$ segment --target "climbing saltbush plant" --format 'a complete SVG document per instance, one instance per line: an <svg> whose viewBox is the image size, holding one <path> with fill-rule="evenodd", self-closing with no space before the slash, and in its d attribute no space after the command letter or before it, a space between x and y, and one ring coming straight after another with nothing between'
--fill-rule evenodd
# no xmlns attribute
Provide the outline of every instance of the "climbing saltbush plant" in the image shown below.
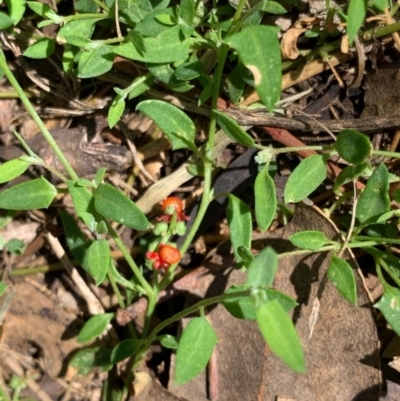
<svg viewBox="0 0 400 401"><path fill-rule="evenodd" d="M76 1L70 15L61 15L49 6L36 1L8 0L0 18L0 26L9 37L14 36L23 49L22 56L28 59L47 58L58 52L64 72L88 81L112 73L116 58L124 58L136 67L138 75L125 85L116 86L108 110L108 126L115 127L129 105L149 117L171 142L173 150L184 149L197 157L203 180L203 192L198 211L180 248L173 241L174 236L184 235L188 218L179 199L168 197L156 222L152 222L128 196L105 181L106 170L100 169L91 181L77 175L42 122L11 70L4 52L0 50L0 67L65 169L65 173L56 172L71 196L77 217L91 233L90 240L81 230L75 219L63 210L59 211L71 255L94 280L95 284L111 283L122 309L127 305L121 293L130 293L130 297L147 297L147 310L143 329L139 333L130 325L131 337L122 339L115 347L89 346L76 353L71 362L83 375L96 366L107 370L120 361L128 358L133 372L155 341L176 351L175 383L182 384L191 380L206 367L218 338L206 315L208 306L219 302L236 318L254 320L270 349L293 370L302 373L307 369L302 347L289 313L297 304L291 297L272 288L280 257L270 246L254 254L250 242L255 225L262 231L267 231L279 210L271 164L278 154L302 150L298 148L274 148L261 145L233 119L217 108L218 98L223 94L236 104L241 98L247 85L253 86L267 112L273 112L280 98L282 79L282 66L277 27L263 24L265 13L284 13L289 3L262 0L252 7L242 0L225 4L186 0L171 4L169 0L104 0ZM389 196L389 183L398 181L383 164L372 165L372 156L398 157L398 154L373 150L368 137L354 130L343 130L334 145L310 147L318 153L303 160L289 177L284 193L284 203L298 203L310 196L326 180L326 166L330 158L339 156L348 163L336 179L333 188L338 199L348 199L347 184L359 179L366 181L365 188L352 194L355 200L347 241L333 241L316 231L299 232L290 238L294 246L309 253L332 251L328 277L346 299L354 305L357 301L354 270L342 256L345 249L362 248L375 259L379 277L384 287L384 295L376 305L400 336L400 316L396 307L400 302L399 259L388 250L383 251L381 245L398 244L393 228L400 213L391 209L391 202L397 202L396 194ZM243 284L228 289L217 297L205 299L153 327L152 323L159 293L173 283L178 263L191 245L208 207L219 196L227 196L226 212L236 267L244 271ZM216 167L215 148L217 126L234 142L257 151L258 173L254 183L254 209L235 195L213 193L212 178ZM0 208L8 211L8 217L1 220L4 226L16 211L48 208L62 189L41 177L0 191ZM185 93L195 87L199 89L198 105L210 104L210 122L205 146L200 148L196 140L196 127L189 114L171 103L154 98L152 91L157 83L172 93ZM18 135L28 155L0 165L0 183L7 183L22 174L32 165L48 168L45 161L31 151ZM79 333L78 342L87 343L104 334L113 320L114 312L91 316ZM147 241L141 258L133 258L114 227L115 223L134 229ZM132 273L131 278L123 277L116 267L110 251L111 241L120 248ZM193 313L197 314L184 329L180 338L161 334L163 329ZM351 0L348 19L350 40L354 39L354 28L361 23L349 14L352 7L361 7ZM20 22L25 14L37 29L34 36ZM57 26L55 35L46 37L44 26ZM382 11L381 1L373 5Z"/></svg>

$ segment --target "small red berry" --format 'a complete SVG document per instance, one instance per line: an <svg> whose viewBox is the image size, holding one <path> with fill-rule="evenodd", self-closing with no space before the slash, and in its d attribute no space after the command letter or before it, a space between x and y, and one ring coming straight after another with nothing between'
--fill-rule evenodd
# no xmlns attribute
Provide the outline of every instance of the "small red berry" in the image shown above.
<svg viewBox="0 0 400 401"><path fill-rule="evenodd" d="M169 265L175 264L179 262L181 258L181 256L180 251L176 248L170 245L164 245L160 244L159 248L159 252L160 258L161 260Z"/></svg>
<svg viewBox="0 0 400 401"><path fill-rule="evenodd" d="M183 203L181 199L177 197L167 197L162 203L162 210L166 213L168 208L173 207L178 215L180 213L183 211Z"/></svg>

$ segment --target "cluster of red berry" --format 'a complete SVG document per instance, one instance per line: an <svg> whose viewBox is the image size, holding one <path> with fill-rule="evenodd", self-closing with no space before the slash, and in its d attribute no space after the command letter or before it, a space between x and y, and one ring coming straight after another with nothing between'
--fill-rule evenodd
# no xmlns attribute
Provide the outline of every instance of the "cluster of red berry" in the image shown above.
<svg viewBox="0 0 400 401"><path fill-rule="evenodd" d="M181 257L180 251L174 246L167 244L159 244L157 251L149 251L145 254L147 258L153 261L153 268L156 270L162 270L167 271L171 265L178 263L180 261ZM163 222L170 223L174 214L176 214L176 220L177 222L190 220L183 212L183 203L181 199L176 197L169 197L163 201L162 205L163 215L157 218L158 221Z"/></svg>

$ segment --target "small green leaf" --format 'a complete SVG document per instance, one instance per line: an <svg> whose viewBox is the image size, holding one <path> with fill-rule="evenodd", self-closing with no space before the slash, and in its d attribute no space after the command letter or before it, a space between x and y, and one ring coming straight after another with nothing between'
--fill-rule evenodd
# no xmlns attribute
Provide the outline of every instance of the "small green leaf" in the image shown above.
<svg viewBox="0 0 400 401"><path fill-rule="evenodd" d="M57 194L57 189L44 178L43 177L16 185L0 193L0 209L17 210L28 210L48 208Z"/></svg>
<svg viewBox="0 0 400 401"><path fill-rule="evenodd" d="M24 241L17 239L12 239L8 241L4 246L8 251L16 255L22 255L24 251L25 245Z"/></svg>
<svg viewBox="0 0 400 401"><path fill-rule="evenodd" d="M390 3L389 5L388 0L372 0L372 5L378 9L379 11L384 12L388 8L390 8Z"/></svg>
<svg viewBox="0 0 400 401"><path fill-rule="evenodd" d="M389 189L389 174L385 165L382 162L374 171L368 180L366 186L360 196L357 204L356 215L359 222L363 224L374 222L383 214L389 212L390 208Z"/></svg>
<svg viewBox="0 0 400 401"><path fill-rule="evenodd" d="M26 0L5 0L5 2L8 8L10 16L12 20L14 25L17 25L18 23L22 18L26 8Z"/></svg>
<svg viewBox="0 0 400 401"><path fill-rule="evenodd" d="M80 229L78 225L72 216L60 209L59 208L59 213L62 221L65 232L68 245L74 257L79 263L79 264L83 265L86 256L87 250L90 245L89 241L85 238Z"/></svg>
<svg viewBox="0 0 400 401"><path fill-rule="evenodd" d="M94 206L98 213L107 218L115 221L126 226L140 231L144 231L150 228L150 223L144 214L134 202L133 202L120 191L109 184L100 184L94 193L94 199L95 197Z"/></svg>
<svg viewBox="0 0 400 401"><path fill-rule="evenodd" d="M142 112L153 120L165 134L172 143L174 150L182 148L187 148L194 145L194 141L196 129L191 119L182 111L175 106L164 101L152 100L146 100L137 105L136 109Z"/></svg>
<svg viewBox="0 0 400 401"><path fill-rule="evenodd" d="M47 5L39 2L34 2L28 1L27 4L29 8L37 14L44 18L49 18L50 15L55 14L54 10Z"/></svg>
<svg viewBox="0 0 400 401"><path fill-rule="evenodd" d="M81 375L85 375L89 374L92 368L97 367L101 367L105 370L109 370L112 366L110 359L111 357L111 349L105 347L97 346L99 347L87 348L78 351L71 359L70 364L78 369L78 373Z"/></svg>
<svg viewBox="0 0 400 401"><path fill-rule="evenodd" d="M143 82L141 77L136 78L134 82L137 81L141 80L142 82L136 86L129 92L128 96L129 100L134 98L140 95L145 92L150 88L154 81L154 77L150 76L148 76Z"/></svg>
<svg viewBox="0 0 400 401"><path fill-rule="evenodd" d="M176 355L175 376L175 381L176 385L184 384L197 376L206 366L210 358L215 345L217 341L217 337L211 324L203 317L198 317L193 319L192 319L184 330L180 339Z"/></svg>
<svg viewBox="0 0 400 401"><path fill-rule="evenodd" d="M192 0L181 0L180 3L180 14L182 18L185 22L187 24L191 27L195 16L195 5L194 7L195 2Z"/></svg>
<svg viewBox="0 0 400 401"><path fill-rule="evenodd" d="M227 80L227 84L229 97L232 103L235 104L239 101L243 93L245 87L245 83L241 75L241 71L240 65L237 64L232 70L229 75Z"/></svg>
<svg viewBox="0 0 400 401"><path fill-rule="evenodd" d="M108 120L109 127L112 128L115 126L120 119L125 109L125 99L120 97L122 96L117 94L112 103L109 109L107 118Z"/></svg>
<svg viewBox="0 0 400 401"><path fill-rule="evenodd" d="M88 213L92 214L92 215L96 213L93 206L94 198L93 194L89 190L88 188L81 186L77 183L73 181L68 181L67 186L68 184L68 190L72 198L75 210L78 216L84 213Z"/></svg>
<svg viewBox="0 0 400 401"><path fill-rule="evenodd" d="M268 13L275 14L285 14L288 12L282 5L277 2L273 1L270 0L269 2L268 0L263 8L263 11Z"/></svg>
<svg viewBox="0 0 400 401"><path fill-rule="evenodd" d="M246 287L259 287L264 286L268 287L272 286L273 281L275 277L276 272L278 268L278 257L275 251L269 246L261 251L253 260L250 264L247 273L247 277L245 283Z"/></svg>
<svg viewBox="0 0 400 401"><path fill-rule="evenodd" d="M248 265L254 260L254 256L251 252L247 247L242 245L237 248L237 251L238 253L245 263L245 265ZM245 266L247 267L249 266Z"/></svg>
<svg viewBox="0 0 400 401"><path fill-rule="evenodd" d="M293 323L277 299L265 303L257 309L256 316L259 329L262 335L272 352L285 362L291 369L301 373L305 373L305 362L303 350L298 336Z"/></svg>
<svg viewBox="0 0 400 401"><path fill-rule="evenodd" d="M342 170L336 178L335 180L333 189L336 195L340 195L340 187L350 182L351 182L359 177L367 167L367 163L362 163L364 164L354 165L352 164L348 166L343 169Z"/></svg>
<svg viewBox="0 0 400 401"><path fill-rule="evenodd" d="M228 224L230 231L230 236L236 260L239 265L246 261L238 254L237 249L241 246L243 246L250 250L251 245L252 223L251 213L249 207L241 200L233 195L228 196L229 201L227 209L227 214Z"/></svg>
<svg viewBox="0 0 400 401"><path fill-rule="evenodd" d="M134 355L138 350L143 341L136 339L127 339L123 340L113 348L110 359L112 364L115 364L121 361Z"/></svg>
<svg viewBox="0 0 400 401"><path fill-rule="evenodd" d="M0 12L0 29L3 30L4 30L12 26L13 25L13 21L11 17L8 15L2 12Z"/></svg>
<svg viewBox="0 0 400 401"><path fill-rule="evenodd" d="M102 313L104 314L99 314L92 317L86 322L80 331L77 339L78 343L84 343L93 340L104 332L111 321L115 315L112 313Z"/></svg>
<svg viewBox="0 0 400 401"><path fill-rule="evenodd" d="M281 55L278 37L279 28L271 26L261 25L250 25L241 30L240 32L226 38L225 42L236 50L242 62L252 73L254 78L255 87L260 98L270 112L272 112L280 97L282 80L281 67ZM265 49L268 49L268 54L265 53Z"/></svg>
<svg viewBox="0 0 400 401"><path fill-rule="evenodd" d="M355 38L359 31L366 16L367 9L367 5L368 1L366 0L350 0L347 12L347 31L349 43L351 45L353 45L354 38Z"/></svg>
<svg viewBox="0 0 400 401"><path fill-rule="evenodd" d="M0 165L0 184L10 181L24 173L26 171L30 164L29 162L23 161L18 159L14 159L4 163Z"/></svg>
<svg viewBox="0 0 400 401"><path fill-rule="evenodd" d="M169 25L176 25L177 22L175 17L169 14L157 14L156 16L155 14L155 19L162 23L162 24Z"/></svg>
<svg viewBox="0 0 400 401"><path fill-rule="evenodd" d="M77 75L81 78L90 78L99 76L111 70L114 61L115 55L111 46L104 45L91 51L86 52L82 52L82 53L79 59Z"/></svg>
<svg viewBox="0 0 400 401"><path fill-rule="evenodd" d="M269 174L267 168L263 168L258 174L256 178L254 187L255 199L255 215L257 223L262 231L266 231L271 224L275 216L277 207L277 200L274 181Z"/></svg>
<svg viewBox="0 0 400 401"><path fill-rule="evenodd" d="M182 64L176 68L175 73L175 77L179 80L187 81L190 80L197 78L202 74L204 69L203 65L198 59L194 61Z"/></svg>
<svg viewBox="0 0 400 401"><path fill-rule="evenodd" d="M43 38L31 45L23 52L23 56L35 59L40 59L47 58L53 54L55 49L55 40L53 39Z"/></svg>
<svg viewBox="0 0 400 401"><path fill-rule="evenodd" d="M328 278L337 289L340 294L347 300L354 305L357 305L357 294L356 283L353 269L351 267L345 260L333 256L330 263L327 273Z"/></svg>
<svg viewBox="0 0 400 401"><path fill-rule="evenodd" d="M284 199L285 203L295 203L301 201L311 194L326 178L326 173L325 158L321 155L313 155L303 160L295 169L290 176L284 190Z"/></svg>
<svg viewBox="0 0 400 401"><path fill-rule="evenodd" d="M90 43L90 38L95 28L95 23L105 18L100 16L97 18L89 18L74 20L69 22L60 28L57 34L57 42L61 44L69 43L69 44L80 47L83 47Z"/></svg>
<svg viewBox="0 0 400 401"><path fill-rule="evenodd" d="M216 110L214 110L213 113L215 116L218 124L227 136L237 142L245 146L251 147L255 146L254 140L249 134L245 132L243 128L238 125L235 120L230 117L224 113Z"/></svg>
<svg viewBox="0 0 400 401"><path fill-rule="evenodd" d="M289 239L293 245L299 248L308 250L312 251L316 251L325 245L332 242L322 233L323 232L310 230L308 231L303 231L290 236Z"/></svg>
<svg viewBox="0 0 400 401"><path fill-rule="evenodd" d="M387 321L398 336L400 336L400 290L387 284L384 287L384 292L381 298L374 306L380 310Z"/></svg>
<svg viewBox="0 0 400 401"><path fill-rule="evenodd" d="M84 13L96 13L98 10L98 5L92 0L77 0L75 3L75 10Z"/></svg>
<svg viewBox="0 0 400 401"><path fill-rule="evenodd" d="M158 337L158 339L163 347L170 349L177 349L178 347L178 340L176 337L169 334L165 334Z"/></svg>
<svg viewBox="0 0 400 401"><path fill-rule="evenodd" d="M370 156L372 150L372 146L369 137L355 130L350 129L346 129L341 131L338 135L337 139L335 143L335 148L340 156L341 157L348 162L354 164L364 164Z"/></svg>
<svg viewBox="0 0 400 401"><path fill-rule="evenodd" d="M96 285L100 285L104 280L107 274L110 263L110 251L109 246L107 240L103 239L99 239L92 242L87 251L85 260L83 264L84 269L94 278Z"/></svg>

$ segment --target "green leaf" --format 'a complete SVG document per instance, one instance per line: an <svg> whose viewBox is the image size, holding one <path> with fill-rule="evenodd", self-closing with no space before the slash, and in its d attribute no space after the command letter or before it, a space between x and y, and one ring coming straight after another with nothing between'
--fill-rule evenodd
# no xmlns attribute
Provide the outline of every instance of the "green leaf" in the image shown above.
<svg viewBox="0 0 400 401"><path fill-rule="evenodd" d="M342 296L347 300L354 305L357 305L357 294L356 283L353 269L351 267L345 260L333 256L330 263L327 273L328 278L337 289Z"/></svg>
<svg viewBox="0 0 400 401"><path fill-rule="evenodd" d="M308 231L304 231L294 234L289 237L290 242L295 246L299 248L308 250L312 251L316 251L325 245L332 242L322 233L323 232L310 230Z"/></svg>
<svg viewBox="0 0 400 401"><path fill-rule="evenodd" d="M242 62L252 73L254 77L255 87L260 98L270 112L272 112L280 97L282 80L281 67L281 55L278 37L279 28L270 26L260 25L251 25L246 27L239 32L225 39L225 42L236 50ZM267 54L264 49L268 49Z"/></svg>
<svg viewBox="0 0 400 401"><path fill-rule="evenodd" d="M364 20L366 16L367 6L368 0L350 0L347 12L347 32L348 36L349 44L352 45L355 37L358 33Z"/></svg>
<svg viewBox="0 0 400 401"><path fill-rule="evenodd" d="M158 339L163 347L170 349L177 349L178 347L178 340L176 337L169 334L165 334L158 337Z"/></svg>
<svg viewBox="0 0 400 401"><path fill-rule="evenodd" d="M238 125L235 120L230 117L224 113L220 111L214 110L213 113L216 118L218 124L227 136L237 142L245 146L251 147L255 146L254 140L249 134L245 132L243 128Z"/></svg>
<svg viewBox="0 0 400 401"><path fill-rule="evenodd" d="M130 100L140 95L145 92L150 88L154 81L154 77L150 76L148 76L145 80L136 86L130 91L128 96L129 100ZM134 82L142 79L142 77L137 77Z"/></svg>
<svg viewBox="0 0 400 401"><path fill-rule="evenodd" d="M0 165L0 184L10 181L24 173L27 169L29 167L30 163L22 160L16 159L15 159L4 163Z"/></svg>
<svg viewBox="0 0 400 401"><path fill-rule="evenodd" d="M269 174L267 168L263 168L258 174L256 178L254 187L255 201L255 215L257 223L262 231L266 231L269 227L273 220L275 216L277 207L277 200L274 181Z"/></svg>
<svg viewBox="0 0 400 401"><path fill-rule="evenodd" d="M257 287L264 286L268 287L272 286L273 281L275 277L276 272L278 268L278 257L275 251L269 246L261 251L253 260L250 264L247 273L247 277L245 283L246 287Z"/></svg>
<svg viewBox="0 0 400 401"><path fill-rule="evenodd" d="M108 241L104 239L99 239L92 242L87 251L85 260L83 264L83 268L94 278L96 285L100 285L104 280L107 274L108 269L110 264L110 251Z"/></svg>
<svg viewBox="0 0 400 401"><path fill-rule="evenodd" d="M277 2L269 0L269 2L268 0L263 8L263 11L268 13L275 14L285 14L288 12L282 5Z"/></svg>
<svg viewBox="0 0 400 401"><path fill-rule="evenodd" d="M17 239L12 239L8 241L4 246L8 251L16 255L22 255L24 251L25 245L24 241Z"/></svg>
<svg viewBox="0 0 400 401"><path fill-rule="evenodd" d="M202 74L204 69L203 65L198 59L194 61L182 64L176 68L175 73L175 77L179 80L187 81L190 80L197 78Z"/></svg>
<svg viewBox="0 0 400 401"><path fill-rule="evenodd" d="M121 361L134 355L138 350L143 341L136 339L127 339L123 340L113 348L110 359L112 364L115 364Z"/></svg>
<svg viewBox="0 0 400 401"><path fill-rule="evenodd" d="M292 369L301 373L305 373L305 362L303 350L298 336L294 326L291 320L281 305L276 299L265 303L258 308L256 315L258 326L261 333L271 351L281 359Z"/></svg>
<svg viewBox="0 0 400 401"><path fill-rule="evenodd" d="M26 7L26 0L5 0L5 2L8 8L10 17L11 17L13 24L13 25L17 25L23 17ZM3 29L5 28L0 28Z"/></svg>
<svg viewBox="0 0 400 401"><path fill-rule="evenodd" d="M326 173L325 158L321 155L313 155L303 160L295 169L290 176L284 190L284 199L285 203L295 203L301 201L311 194L326 178Z"/></svg>
<svg viewBox="0 0 400 401"><path fill-rule="evenodd" d="M335 180L333 189L336 195L340 195L340 187L348 183L353 181L359 177L367 167L366 163L362 164L356 165L350 165L344 168L339 174L336 178Z"/></svg>
<svg viewBox="0 0 400 401"><path fill-rule="evenodd" d="M86 322L80 331L77 339L78 343L84 343L90 341L94 339L103 333L106 329L108 325L114 317L114 313L102 313L104 314L99 314L92 317Z"/></svg>
<svg viewBox="0 0 400 401"><path fill-rule="evenodd" d="M105 347L97 346L99 347L87 348L78 351L71 359L70 364L78 369L78 373L81 375L85 375L89 374L92 368L97 367L103 367L103 370L109 370L112 366L110 359L111 355L111 349Z"/></svg>
<svg viewBox="0 0 400 401"><path fill-rule="evenodd" d="M338 135L337 139L335 143L335 148L340 156L341 157L348 162L354 164L364 164L370 156L372 150L372 146L369 137L355 130L351 129L347 129L341 131Z"/></svg>
<svg viewBox="0 0 400 401"><path fill-rule="evenodd" d="M186 383L198 375L206 366L210 358L215 345L217 341L217 337L210 323L203 317L198 317L191 320L183 332L179 343L176 355L175 376L175 384L178 385Z"/></svg>
<svg viewBox="0 0 400 401"><path fill-rule="evenodd" d="M0 12L0 29L3 30L4 30L12 26L13 25L13 21L11 17L6 14L2 12Z"/></svg>
<svg viewBox="0 0 400 401"><path fill-rule="evenodd" d="M143 43L146 50L145 52L140 52L133 43L129 41L113 47L114 52L119 55L126 58L139 61L153 63L169 63L181 60L186 59L189 53L190 41L182 38L179 25L160 33L160 34L155 37L147 37L143 38Z"/></svg>
<svg viewBox="0 0 400 401"><path fill-rule="evenodd" d="M182 111L172 104L163 101L155 100L146 100L137 105L136 109L140 111L152 119L165 134L172 143L174 150L182 148L189 148L194 145L194 141L196 129L191 119Z"/></svg>
<svg viewBox="0 0 400 401"><path fill-rule="evenodd" d="M104 45L91 51L86 52L82 52L79 59L77 75L81 78L90 78L99 76L106 73L112 68L115 55L113 51L114 47Z"/></svg>
<svg viewBox="0 0 400 401"><path fill-rule="evenodd" d="M84 263L86 256L87 251L91 243L85 238L80 229L78 225L72 216L60 209L59 210L59 214L61 218L63 225L68 245L74 257L79 263L81 266Z"/></svg>
<svg viewBox="0 0 400 401"><path fill-rule="evenodd" d="M384 287L384 292L381 298L374 306L380 310L387 321L398 336L400 336L400 290L387 284Z"/></svg>
<svg viewBox="0 0 400 401"><path fill-rule="evenodd" d="M390 3L389 5L388 0L372 0L372 5L378 9L379 11L384 12L385 12L386 8L390 8Z"/></svg>
<svg viewBox="0 0 400 401"><path fill-rule="evenodd" d="M17 210L28 210L48 208L57 194L57 189L44 178L42 177L16 185L0 193L0 209Z"/></svg>
<svg viewBox="0 0 400 401"><path fill-rule="evenodd" d="M28 1L27 4L29 8L37 14L44 18L49 18L54 14L55 16L55 11L47 5L39 2L32 2Z"/></svg>
<svg viewBox="0 0 400 401"><path fill-rule="evenodd" d="M251 213L249 207L241 200L233 195L228 195L229 202L227 208L227 213L228 224L230 231L230 236L236 260L239 265L246 261L239 255L237 250L241 245L249 249L251 245L252 223Z"/></svg>
<svg viewBox="0 0 400 401"><path fill-rule="evenodd" d="M382 162L374 171L368 180L366 186L360 196L357 205L356 212L356 216L359 222L362 224L370 223L376 221L380 215L389 212L390 208L389 189L389 174L385 165Z"/></svg>
<svg viewBox="0 0 400 401"><path fill-rule="evenodd" d="M98 10L98 5L92 0L77 0L75 3L75 10L84 13L96 13Z"/></svg>
<svg viewBox="0 0 400 401"><path fill-rule="evenodd" d="M108 120L109 127L112 128L115 126L120 119L125 109L125 99L120 97L122 96L117 94L112 103L109 109L107 118Z"/></svg>
<svg viewBox="0 0 400 401"><path fill-rule="evenodd" d="M150 228L150 223L144 214L134 202L133 202L120 191L109 184L100 184L94 193L94 199L95 197L94 206L98 213L107 218L115 221L126 226L140 231L144 231Z"/></svg>
<svg viewBox="0 0 400 401"><path fill-rule="evenodd" d="M195 16L195 10L194 3L196 3L192 0L181 0L180 3L180 15L187 25L192 26L193 21Z"/></svg>
<svg viewBox="0 0 400 401"><path fill-rule="evenodd" d="M75 46L82 47L90 43L90 38L95 28L95 23L105 18L100 16L97 18L88 18L76 20L71 21L66 24L60 28L57 34L57 42L61 44L69 43Z"/></svg>
<svg viewBox="0 0 400 401"><path fill-rule="evenodd" d="M155 14L155 19L156 19L163 24L168 25L176 25L177 23L177 21L175 17L169 14L157 14L156 16Z"/></svg>
<svg viewBox="0 0 400 401"><path fill-rule="evenodd" d="M23 56L35 59L41 59L46 58L50 56L54 53L55 47L55 40L53 39L44 38L39 40L33 44L31 45L24 51Z"/></svg>
<svg viewBox="0 0 400 401"><path fill-rule="evenodd" d="M227 81L227 83L229 98L233 104L236 104L240 99L243 93L245 87L245 83L241 76L241 69L239 65L237 64L232 70L229 75Z"/></svg>

